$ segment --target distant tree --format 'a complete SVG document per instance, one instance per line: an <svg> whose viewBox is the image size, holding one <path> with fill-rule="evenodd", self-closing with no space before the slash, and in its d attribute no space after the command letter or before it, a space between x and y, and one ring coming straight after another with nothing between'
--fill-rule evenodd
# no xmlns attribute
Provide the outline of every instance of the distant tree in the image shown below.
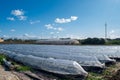
<svg viewBox="0 0 120 80"><path fill-rule="evenodd" d="M5 39L5 41L3 42L10 43L20 43L18 44L23 43L21 44L25 43L23 44L30 43L28 44L35 43L36 40L26 40L14 38L15 39L10 38L9 39Z"/></svg>
<svg viewBox="0 0 120 80"><path fill-rule="evenodd" d="M96 45L105 44L105 40L101 38L88 38L83 40L82 39L81 44L85 44Z"/></svg>
<svg viewBox="0 0 120 80"><path fill-rule="evenodd" d="M110 39L112 40L108 40L106 43L106 44L111 45L120 45L120 40L118 39Z"/></svg>

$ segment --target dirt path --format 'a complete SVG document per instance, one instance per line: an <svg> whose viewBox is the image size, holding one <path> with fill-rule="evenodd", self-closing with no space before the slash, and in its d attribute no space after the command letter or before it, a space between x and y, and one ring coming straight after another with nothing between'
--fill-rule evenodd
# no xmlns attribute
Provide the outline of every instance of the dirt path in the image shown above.
<svg viewBox="0 0 120 80"><path fill-rule="evenodd" d="M5 71L5 70L0 64L0 80L21 80L19 78L10 71Z"/></svg>

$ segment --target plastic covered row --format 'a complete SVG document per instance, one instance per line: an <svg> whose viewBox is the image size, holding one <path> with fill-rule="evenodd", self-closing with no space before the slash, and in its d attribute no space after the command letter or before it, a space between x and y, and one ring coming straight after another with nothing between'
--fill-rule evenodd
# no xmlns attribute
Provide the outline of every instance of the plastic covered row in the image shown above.
<svg viewBox="0 0 120 80"><path fill-rule="evenodd" d="M4 53L4 54L9 57L13 59L26 65L32 66L33 68L40 69L45 71L54 73L58 74L67 75L78 75L87 76L88 73L75 61L65 60L57 59L49 58L45 58L37 57L30 55L17 54L13 52L5 50L1 50L6 53Z"/></svg>

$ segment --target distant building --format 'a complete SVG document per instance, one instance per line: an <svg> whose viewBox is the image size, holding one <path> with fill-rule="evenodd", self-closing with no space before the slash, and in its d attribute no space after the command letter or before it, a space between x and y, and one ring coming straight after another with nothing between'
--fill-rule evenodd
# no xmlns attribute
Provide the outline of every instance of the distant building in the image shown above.
<svg viewBox="0 0 120 80"><path fill-rule="evenodd" d="M50 44L63 45L68 45L75 44L77 44L75 45L80 44L78 40L72 39L39 39L41 40L37 40L36 43L41 44Z"/></svg>
<svg viewBox="0 0 120 80"><path fill-rule="evenodd" d="M0 42L4 42L4 40L0 38Z"/></svg>

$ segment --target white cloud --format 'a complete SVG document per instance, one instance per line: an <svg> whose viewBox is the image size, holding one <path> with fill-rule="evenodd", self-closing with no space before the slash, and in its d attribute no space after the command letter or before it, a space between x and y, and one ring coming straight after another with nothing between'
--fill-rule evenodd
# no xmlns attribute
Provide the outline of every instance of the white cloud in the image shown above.
<svg viewBox="0 0 120 80"><path fill-rule="evenodd" d="M57 34L61 32L56 32Z"/></svg>
<svg viewBox="0 0 120 80"><path fill-rule="evenodd" d="M11 20L12 21L16 19L21 20L26 20L27 18L28 17L23 14L25 14L23 10L21 9L22 10L18 9L16 10L12 10L11 13L14 17L15 18L11 17L8 17L7 20Z"/></svg>
<svg viewBox="0 0 120 80"><path fill-rule="evenodd" d="M56 29L58 29L58 31L63 31L63 28L60 27Z"/></svg>
<svg viewBox="0 0 120 80"><path fill-rule="evenodd" d="M119 38L120 37L119 34L120 31L118 30L111 30L108 35L111 39Z"/></svg>
<svg viewBox="0 0 120 80"><path fill-rule="evenodd" d="M50 32L50 34L54 34L54 32Z"/></svg>
<svg viewBox="0 0 120 80"><path fill-rule="evenodd" d="M33 24L40 23L40 20L35 20L37 21L30 21L30 24Z"/></svg>
<svg viewBox="0 0 120 80"><path fill-rule="evenodd" d="M46 28L51 30L62 31L63 31L63 28L61 27L54 27L53 25L49 24L48 24L44 26L46 27Z"/></svg>
<svg viewBox="0 0 120 80"><path fill-rule="evenodd" d="M55 21L57 23L67 23L77 20L79 18L76 16L71 16L72 17L66 19L64 18L63 18L59 19L61 18L56 18Z"/></svg>
<svg viewBox="0 0 120 80"><path fill-rule="evenodd" d="M71 16L71 20L75 21L76 20L79 18L76 16Z"/></svg>
<svg viewBox="0 0 120 80"><path fill-rule="evenodd" d="M24 11L22 10L16 9L18 10L13 10L12 9L11 14L15 16L19 16L24 15Z"/></svg>
<svg viewBox="0 0 120 80"><path fill-rule="evenodd" d="M67 23L72 21L70 19L66 19L62 18L63 19L57 18L56 18L55 22L58 23Z"/></svg>
<svg viewBox="0 0 120 80"><path fill-rule="evenodd" d="M48 29L54 29L52 25L50 24L48 24L44 26Z"/></svg>
<svg viewBox="0 0 120 80"><path fill-rule="evenodd" d="M7 35L3 35L2 37L6 39L11 37Z"/></svg>
<svg viewBox="0 0 120 80"><path fill-rule="evenodd" d="M7 17L7 20L14 21L15 20L14 17Z"/></svg>
<svg viewBox="0 0 120 80"><path fill-rule="evenodd" d="M64 37L75 39L84 39L84 38L78 35L72 34L66 34Z"/></svg>
<svg viewBox="0 0 120 80"><path fill-rule="evenodd" d="M18 19L21 20L26 20L28 18L25 16L18 16Z"/></svg>
<svg viewBox="0 0 120 80"><path fill-rule="evenodd" d="M33 35L26 33L25 34L21 36L21 38L26 39L39 39L41 37Z"/></svg>
<svg viewBox="0 0 120 80"><path fill-rule="evenodd" d="M9 30L12 32L17 31L14 29Z"/></svg>
<svg viewBox="0 0 120 80"><path fill-rule="evenodd" d="M22 36L29 37L29 34L26 33Z"/></svg>
<svg viewBox="0 0 120 80"><path fill-rule="evenodd" d="M58 29L54 27L53 30L57 30Z"/></svg>
<svg viewBox="0 0 120 80"><path fill-rule="evenodd" d="M110 33L111 34L115 33L115 31L113 30L111 30Z"/></svg>

